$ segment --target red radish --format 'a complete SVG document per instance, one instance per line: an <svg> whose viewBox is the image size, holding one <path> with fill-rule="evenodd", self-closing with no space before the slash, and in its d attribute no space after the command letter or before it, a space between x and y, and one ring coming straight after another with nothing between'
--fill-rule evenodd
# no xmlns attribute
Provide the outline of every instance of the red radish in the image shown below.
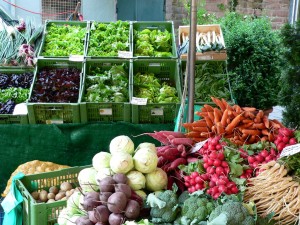
<svg viewBox="0 0 300 225"><path fill-rule="evenodd" d="M294 138L292 138L289 140L289 144L293 145L296 144L297 144L297 142L296 138L292 137Z"/></svg>
<svg viewBox="0 0 300 225"><path fill-rule="evenodd" d="M172 162L168 170L169 171L177 169L179 165L182 165L187 164L187 160L184 158L178 158Z"/></svg>
<svg viewBox="0 0 300 225"><path fill-rule="evenodd" d="M285 136L282 138L282 142L287 143L285 144L289 143L289 137Z"/></svg>
<svg viewBox="0 0 300 225"><path fill-rule="evenodd" d="M268 156L269 156L269 152L265 149L263 149L260 153L260 155L264 157L264 158Z"/></svg>
<svg viewBox="0 0 300 225"><path fill-rule="evenodd" d="M192 139L188 138L175 138L171 140L170 139L170 143L173 145L177 146L178 145L182 145L180 144L184 145L191 146L195 143L194 142Z"/></svg>
<svg viewBox="0 0 300 225"><path fill-rule="evenodd" d="M286 146L284 142L280 142L277 146L278 151L281 152L285 146Z"/></svg>

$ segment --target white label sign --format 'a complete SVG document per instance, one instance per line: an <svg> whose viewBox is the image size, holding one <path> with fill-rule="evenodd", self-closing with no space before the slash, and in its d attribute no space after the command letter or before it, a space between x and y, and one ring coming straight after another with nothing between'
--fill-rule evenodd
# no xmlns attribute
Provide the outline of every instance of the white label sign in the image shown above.
<svg viewBox="0 0 300 225"><path fill-rule="evenodd" d="M296 154L300 152L300 144L296 144L294 145L288 146L284 148L283 149L280 155L280 158L287 156L290 156Z"/></svg>
<svg viewBox="0 0 300 225"><path fill-rule="evenodd" d="M69 57L69 61L79 62L83 62L84 60L84 56L82 55L72 55Z"/></svg>
<svg viewBox="0 0 300 225"><path fill-rule="evenodd" d="M132 58L133 56L133 52L127 51L119 51L118 53L118 57L121 58Z"/></svg>
<svg viewBox="0 0 300 225"><path fill-rule="evenodd" d="M155 109L151 109L151 116L163 116L164 112L163 113L163 108L153 108Z"/></svg>
<svg viewBox="0 0 300 225"><path fill-rule="evenodd" d="M205 140L201 142L196 143L192 148L190 151L190 153L194 153L200 150L208 140L207 138L206 140Z"/></svg>
<svg viewBox="0 0 300 225"><path fill-rule="evenodd" d="M63 124L63 122L64 124L63 119L53 119L51 120L46 120L46 124Z"/></svg>
<svg viewBox="0 0 300 225"><path fill-rule="evenodd" d="M147 98L142 98L132 97L131 104L136 105L147 105Z"/></svg>
<svg viewBox="0 0 300 225"><path fill-rule="evenodd" d="M112 108L101 108L103 109L99 109L99 114L102 115L112 115Z"/></svg>

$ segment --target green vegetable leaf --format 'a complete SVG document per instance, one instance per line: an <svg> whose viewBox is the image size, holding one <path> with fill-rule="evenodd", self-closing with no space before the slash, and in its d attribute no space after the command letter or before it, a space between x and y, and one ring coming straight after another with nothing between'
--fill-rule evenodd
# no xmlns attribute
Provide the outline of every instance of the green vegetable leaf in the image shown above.
<svg viewBox="0 0 300 225"><path fill-rule="evenodd" d="M150 193L147 197L147 201L146 199L147 204L151 206L152 207L157 207L161 209L165 207L166 206L166 202L163 201L156 197L157 196L153 193Z"/></svg>

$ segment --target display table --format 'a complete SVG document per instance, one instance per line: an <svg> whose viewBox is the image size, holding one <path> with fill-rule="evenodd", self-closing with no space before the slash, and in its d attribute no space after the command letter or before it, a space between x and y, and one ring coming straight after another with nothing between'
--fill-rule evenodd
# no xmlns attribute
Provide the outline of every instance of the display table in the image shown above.
<svg viewBox="0 0 300 225"><path fill-rule="evenodd" d="M133 137L142 133L163 130L174 130L174 124L135 124L120 122L118 123L105 123L83 124L69 124L35 125L21 125L17 124L5 125L0 125L0 138L1 142L0 149L0 191L2 193L11 174L19 165L32 160L50 161L55 163L74 166L88 165L92 163L92 158L98 151L108 151L109 144L112 138L119 135L126 135L131 137L136 146L140 143L145 142L151 142L157 145L160 143L147 135L143 135L138 137Z"/></svg>

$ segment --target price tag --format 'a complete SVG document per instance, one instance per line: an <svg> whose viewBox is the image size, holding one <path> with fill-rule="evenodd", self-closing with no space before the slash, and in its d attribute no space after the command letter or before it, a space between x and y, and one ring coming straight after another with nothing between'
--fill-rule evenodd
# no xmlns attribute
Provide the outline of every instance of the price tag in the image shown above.
<svg viewBox="0 0 300 225"><path fill-rule="evenodd" d="M132 58L133 56L133 52L127 51L119 51L118 53L118 57L121 58Z"/></svg>
<svg viewBox="0 0 300 225"><path fill-rule="evenodd" d="M83 62L84 60L84 56L82 55L70 55L69 57L69 61L79 62Z"/></svg>
<svg viewBox="0 0 300 225"><path fill-rule="evenodd" d="M194 153L200 150L208 140L207 138L206 140L205 140L201 142L199 142L194 145L190 151L192 153Z"/></svg>
<svg viewBox="0 0 300 225"><path fill-rule="evenodd" d="M296 154L300 152L300 144L296 144L294 145L288 146L284 148L283 149L280 155L280 158L287 156L295 155Z"/></svg>
<svg viewBox="0 0 300 225"><path fill-rule="evenodd" d="M99 109L99 114L102 115L112 115L112 108L101 108L103 109Z"/></svg>
<svg viewBox="0 0 300 225"><path fill-rule="evenodd" d="M163 116L164 112L163 113L163 108L153 108L155 109L151 109L151 116Z"/></svg>
<svg viewBox="0 0 300 225"><path fill-rule="evenodd" d="M13 115L27 115L28 113L27 107L26 103L19 103L21 104L16 104L16 105L13 111Z"/></svg>
<svg viewBox="0 0 300 225"><path fill-rule="evenodd" d="M142 98L132 97L131 104L136 105L147 105L147 98Z"/></svg>
<svg viewBox="0 0 300 225"><path fill-rule="evenodd" d="M63 122L64 124L63 119L53 119L51 120L46 120L46 124L63 124Z"/></svg>
<svg viewBox="0 0 300 225"><path fill-rule="evenodd" d="M15 207L18 203L15 197L11 191L9 191L9 192L4 199L1 204L5 213L8 213L15 208Z"/></svg>

